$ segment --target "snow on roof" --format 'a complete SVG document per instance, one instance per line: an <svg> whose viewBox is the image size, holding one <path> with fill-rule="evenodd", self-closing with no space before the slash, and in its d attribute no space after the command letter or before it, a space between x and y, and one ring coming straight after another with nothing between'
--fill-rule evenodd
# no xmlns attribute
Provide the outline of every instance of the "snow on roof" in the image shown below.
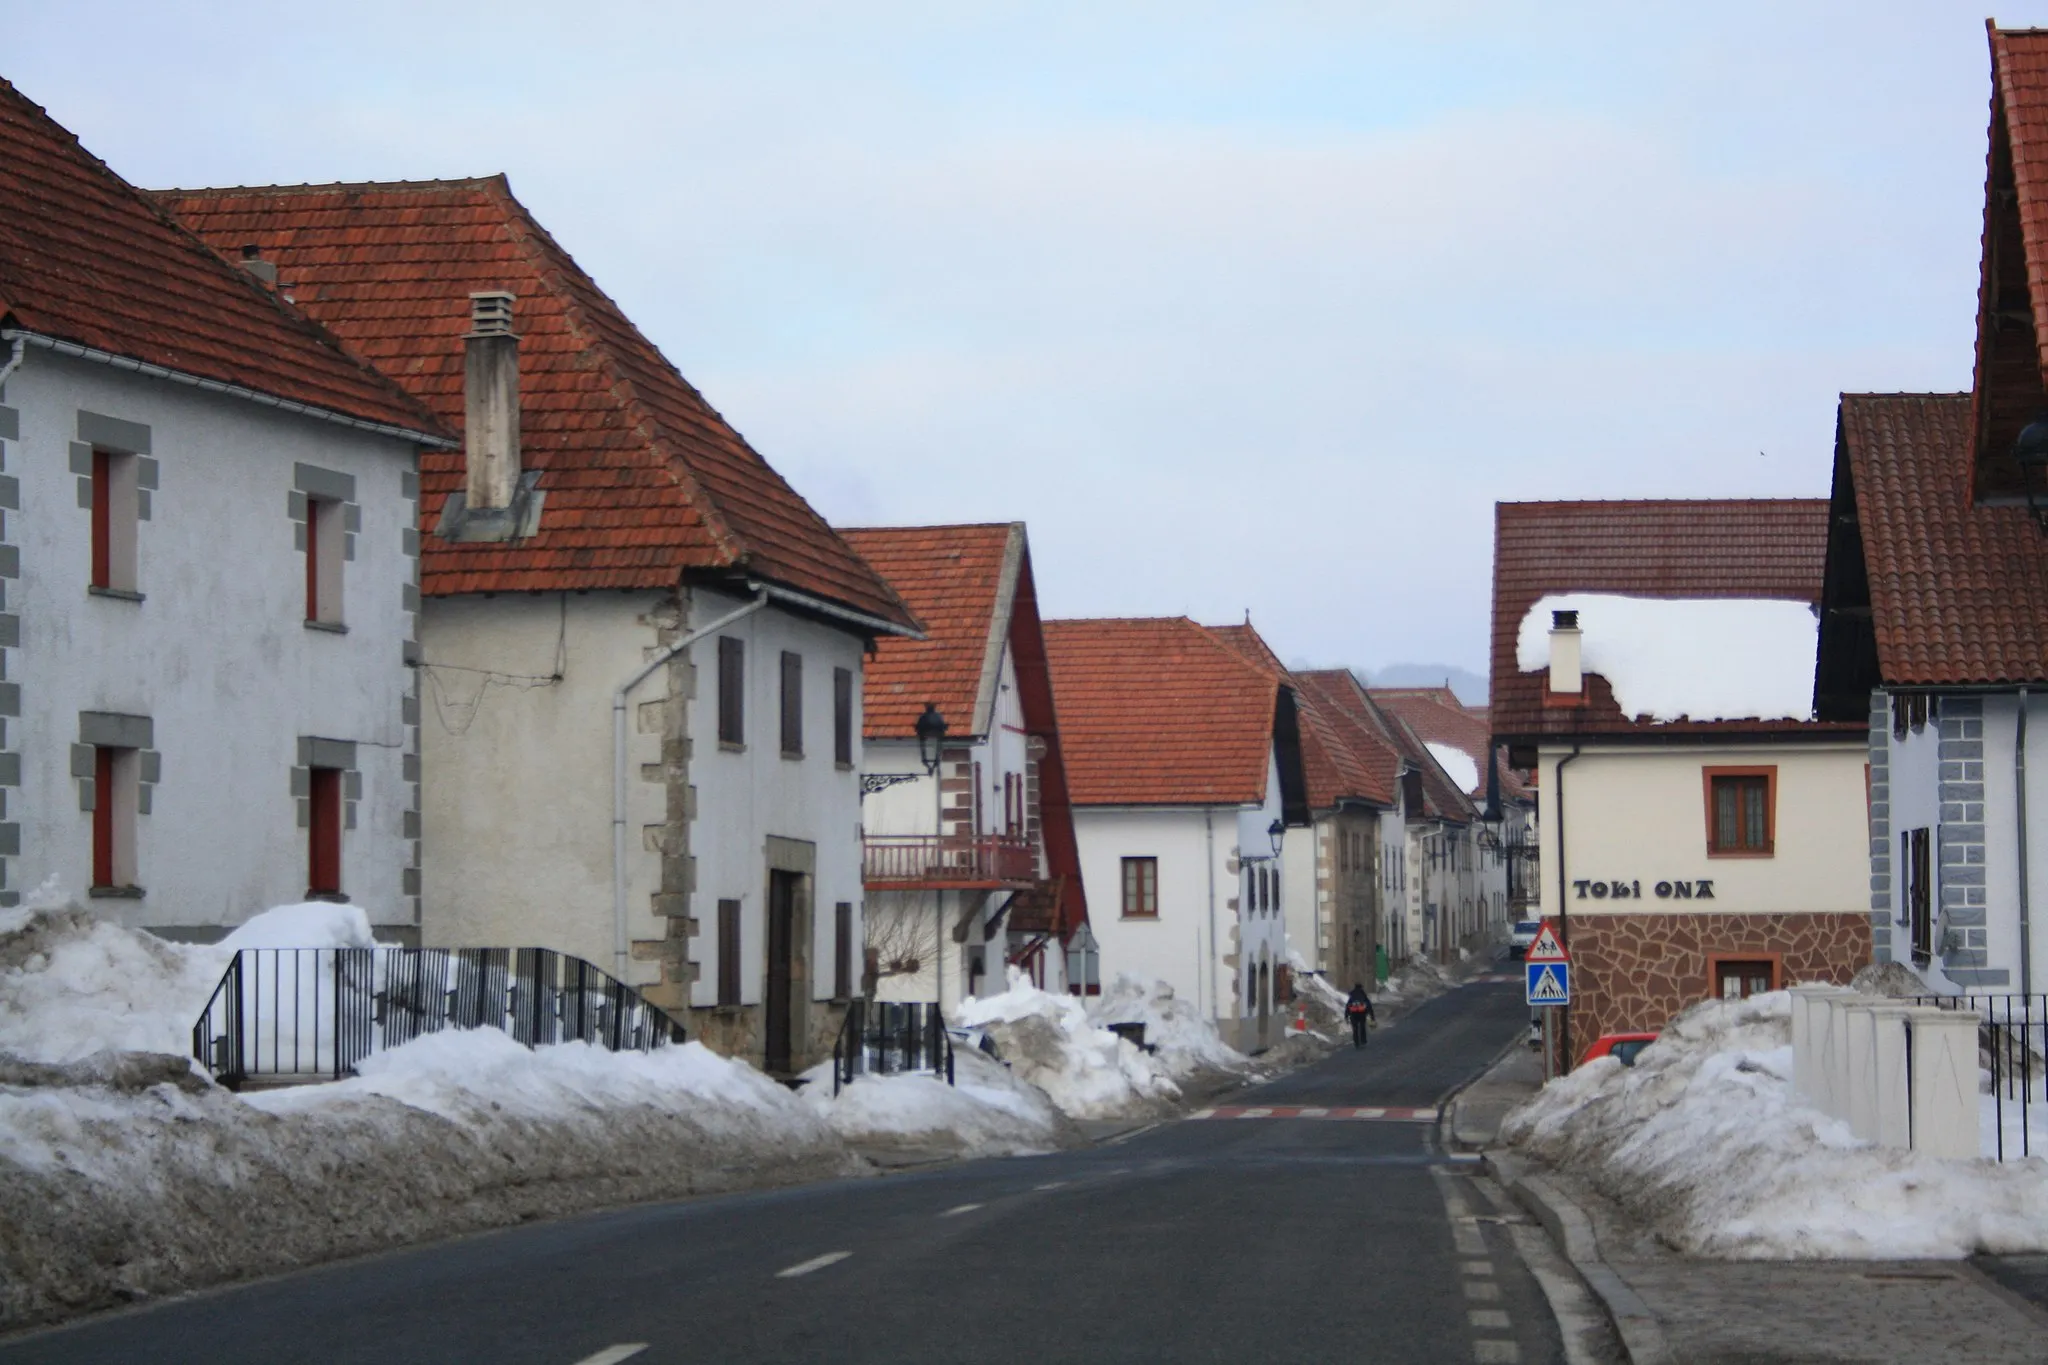
<svg viewBox="0 0 2048 1365"><path fill-rule="evenodd" d="M1524 614L1517 636L1517 667L1526 672L1547 669L1553 611L1578 611L1584 670L1605 677L1623 714L1658 720L1811 719L1818 619L1808 603L1783 600L1720 598L1646 598L1601 594L1543 596Z"/></svg>
<svg viewBox="0 0 2048 1365"><path fill-rule="evenodd" d="M1450 778L1465 792L1472 793L1478 790L1480 783L1478 767L1474 758L1461 749L1441 742L1426 741L1425 746L1430 754Z"/></svg>

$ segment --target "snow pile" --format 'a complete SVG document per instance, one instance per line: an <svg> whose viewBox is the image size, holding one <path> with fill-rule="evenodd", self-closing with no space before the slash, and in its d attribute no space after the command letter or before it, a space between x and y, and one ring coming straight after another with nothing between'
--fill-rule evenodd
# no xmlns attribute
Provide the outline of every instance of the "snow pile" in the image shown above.
<svg viewBox="0 0 2048 1365"><path fill-rule="evenodd" d="M0 919L0 1051L33 1060L60 1062L82 1059L103 1050L190 1054L193 1026L237 949L258 947L367 947L372 941L366 914L358 906L315 903L281 906L257 915L215 945L179 945L108 922L60 901L51 887L34 892L27 906Z"/></svg>
<svg viewBox="0 0 2048 1365"><path fill-rule="evenodd" d="M1478 793L1480 786L1478 766L1474 758L1461 749L1440 742L1426 742L1424 747L1445 773L1460 790L1468 794Z"/></svg>
<svg viewBox="0 0 2048 1365"><path fill-rule="evenodd" d="M807 1073L804 1100L841 1137L867 1154L932 1158L1028 1155L1052 1151L1079 1142L1079 1133L1043 1091L1016 1078L1006 1066L973 1049L956 1048L954 1085L929 1075L863 1075L833 1093L830 1061Z"/></svg>
<svg viewBox="0 0 2048 1365"><path fill-rule="evenodd" d="M1416 1004L1444 993L1456 984L1444 968L1425 955L1417 954L1392 973L1379 987L1379 995L1410 1004Z"/></svg>
<svg viewBox="0 0 2048 1365"><path fill-rule="evenodd" d="M1145 1041L1173 1078L1183 1082L1203 1072L1245 1072L1253 1065L1250 1058L1225 1043L1214 1025L1193 1003L1179 999L1169 984L1122 973L1087 1009L1088 1018L1099 1024L1142 1023L1146 1026Z"/></svg>
<svg viewBox="0 0 2048 1365"><path fill-rule="evenodd" d="M1554 610L1579 611L1583 669L1605 677L1623 714L1659 720L1810 719L1818 620L1807 603L1764 599L1669 599L1597 594L1570 594L1541 597L1521 619L1517 641L1517 667L1526 672L1548 669L1550 632Z"/></svg>
<svg viewBox="0 0 2048 1365"><path fill-rule="evenodd" d="M1682 1252L1731 1259L1900 1259L2048 1251L2048 1159L1995 1162L1944 1160L1861 1142L1843 1124L1803 1104L1791 1088L1790 996L1777 992L1737 1002L1706 1002L1679 1015L1631 1069L1603 1058L1551 1083L1505 1120L1502 1138L1579 1176L1645 1221Z"/></svg>
<svg viewBox="0 0 2048 1365"><path fill-rule="evenodd" d="M964 1027L984 1027L1018 1077L1044 1091L1053 1103L1071 1118L1096 1120L1146 1116L1167 1112L1182 1093L1163 1057L1146 1053L1090 1019L1079 998L1038 990L1021 971L1011 968L1008 989L995 996L962 1000L954 1021Z"/></svg>

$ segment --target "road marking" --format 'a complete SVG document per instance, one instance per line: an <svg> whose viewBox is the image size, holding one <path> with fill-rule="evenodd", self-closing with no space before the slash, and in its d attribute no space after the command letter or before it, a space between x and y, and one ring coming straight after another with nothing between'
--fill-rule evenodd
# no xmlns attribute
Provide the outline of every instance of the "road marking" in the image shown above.
<svg viewBox="0 0 2048 1365"><path fill-rule="evenodd" d="M1474 1341L1474 1359L1477 1365L1517 1365L1520 1359L1518 1345L1512 1341L1480 1339Z"/></svg>
<svg viewBox="0 0 2048 1365"><path fill-rule="evenodd" d="M1262 1118L1272 1116L1274 1112L1272 1108L1258 1107L1239 1109L1234 1117L1241 1118Z"/></svg>
<svg viewBox="0 0 2048 1365"><path fill-rule="evenodd" d="M850 1257L851 1251L837 1251L821 1255L776 1272L776 1278L797 1278L830 1266Z"/></svg>
<svg viewBox="0 0 2048 1365"><path fill-rule="evenodd" d="M1494 1269L1490 1261L1482 1260L1471 1260L1463 1263L1462 1270L1465 1275L1489 1277L1494 1274Z"/></svg>
<svg viewBox="0 0 2048 1365"><path fill-rule="evenodd" d="M1034 1187L1034 1191L1050 1191L1065 1187L1069 1182L1062 1180L1038 1185Z"/></svg>
<svg viewBox="0 0 2048 1365"><path fill-rule="evenodd" d="M1435 1122L1438 1116L1436 1108L1367 1106L1333 1107L1262 1106L1219 1106L1190 1113L1187 1120L1222 1119L1302 1119L1354 1121Z"/></svg>
<svg viewBox="0 0 2048 1365"><path fill-rule="evenodd" d="M1490 1281L1466 1280L1463 1285L1465 1297L1477 1301L1497 1301L1499 1297L1499 1287Z"/></svg>
<svg viewBox="0 0 2048 1365"><path fill-rule="evenodd" d="M1298 1112L1298 1116L1305 1118L1319 1118L1326 1117L1330 1111L1326 1108L1318 1107L1303 1107Z"/></svg>
<svg viewBox="0 0 2048 1365"><path fill-rule="evenodd" d="M1469 1311L1468 1316L1471 1326L1475 1329L1509 1329L1510 1323L1508 1316L1504 1311L1488 1309L1475 1309Z"/></svg>
<svg viewBox="0 0 2048 1365"><path fill-rule="evenodd" d="M964 1214L982 1208L984 1204L978 1203L966 1203L948 1209L937 1216L944 1218L948 1218Z"/></svg>
<svg viewBox="0 0 2048 1365"><path fill-rule="evenodd" d="M614 1345L578 1361L574 1365L615 1365L648 1349L648 1344L644 1343Z"/></svg>

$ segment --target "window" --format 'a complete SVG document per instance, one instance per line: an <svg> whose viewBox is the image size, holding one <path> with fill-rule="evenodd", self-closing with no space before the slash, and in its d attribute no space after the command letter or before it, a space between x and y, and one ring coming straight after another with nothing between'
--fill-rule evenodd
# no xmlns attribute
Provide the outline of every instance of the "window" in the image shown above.
<svg viewBox="0 0 2048 1365"><path fill-rule="evenodd" d="M1281 892L1280 868L1276 865L1271 868L1269 908L1276 911L1280 908Z"/></svg>
<svg viewBox="0 0 2048 1365"><path fill-rule="evenodd" d="M137 884L136 831L140 792L140 753L132 747L94 746L93 823L93 890L104 892L132 891Z"/></svg>
<svg viewBox="0 0 2048 1365"><path fill-rule="evenodd" d="M108 593L131 594L137 589L137 529L140 507L137 478L139 463L137 456L96 449L92 453L91 494L91 587Z"/></svg>
<svg viewBox="0 0 2048 1365"><path fill-rule="evenodd" d="M846 901L835 904L834 975L834 999L850 999L853 994L853 906Z"/></svg>
<svg viewBox="0 0 2048 1365"><path fill-rule="evenodd" d="M342 584L346 537L344 504L333 499L307 498L305 563L306 581L305 619L308 624L339 626L343 621L343 601Z"/></svg>
<svg viewBox="0 0 2048 1365"><path fill-rule="evenodd" d="M1707 842L1709 856L1770 856L1774 850L1775 767L1750 768L1708 768L1704 770L1707 808Z"/></svg>
<svg viewBox="0 0 2048 1365"><path fill-rule="evenodd" d="M854 692L852 671L844 668L835 668L833 672L834 763L842 767L850 767L854 764L853 705Z"/></svg>
<svg viewBox="0 0 2048 1365"><path fill-rule="evenodd" d="M1924 968L1931 962L1933 942L1931 848L1930 829L1924 827L1900 833L1901 868L1906 892L1906 921L1909 927L1911 955L1916 964Z"/></svg>
<svg viewBox="0 0 2048 1365"><path fill-rule="evenodd" d="M802 677L802 657L795 652L785 651L781 654L780 669L781 676L780 707L781 751L784 757L801 758L803 754Z"/></svg>
<svg viewBox="0 0 2048 1365"><path fill-rule="evenodd" d="M1712 963L1714 996L1723 999L1739 999L1769 992L1775 988L1776 963L1769 959L1717 959Z"/></svg>
<svg viewBox="0 0 2048 1365"><path fill-rule="evenodd" d="M720 745L738 748L744 746L744 642L736 637L720 636L718 644L718 735Z"/></svg>
<svg viewBox="0 0 2048 1365"><path fill-rule="evenodd" d="M718 903L718 945L717 1004L721 1006L738 1006L741 1002L741 902L736 899L720 899Z"/></svg>
<svg viewBox="0 0 2048 1365"><path fill-rule="evenodd" d="M1122 859L1122 915L1126 918L1158 918L1157 880L1157 857L1127 857Z"/></svg>
<svg viewBox="0 0 2048 1365"><path fill-rule="evenodd" d="M310 771L308 811L308 899L337 898L342 895L341 856L344 795L344 771L330 767L312 767Z"/></svg>

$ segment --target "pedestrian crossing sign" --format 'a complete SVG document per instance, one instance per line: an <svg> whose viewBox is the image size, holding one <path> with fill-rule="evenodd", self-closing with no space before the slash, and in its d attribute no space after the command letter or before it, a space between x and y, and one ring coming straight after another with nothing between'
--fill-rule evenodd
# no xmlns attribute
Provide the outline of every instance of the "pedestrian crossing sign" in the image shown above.
<svg viewBox="0 0 2048 1365"><path fill-rule="evenodd" d="M1569 1005L1570 1001L1569 963L1560 962L1539 963L1526 963L1526 1003L1532 1007Z"/></svg>

